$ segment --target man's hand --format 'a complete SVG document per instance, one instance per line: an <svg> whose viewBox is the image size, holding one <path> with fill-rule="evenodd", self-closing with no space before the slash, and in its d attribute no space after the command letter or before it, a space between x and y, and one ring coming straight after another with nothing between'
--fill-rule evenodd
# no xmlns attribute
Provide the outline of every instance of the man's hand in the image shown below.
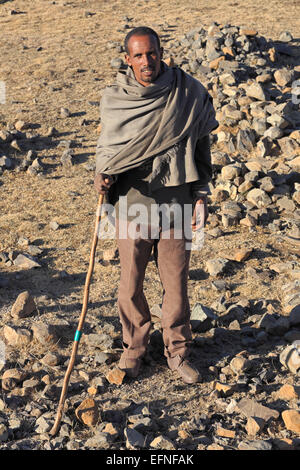
<svg viewBox="0 0 300 470"><path fill-rule="evenodd" d="M204 196L199 198L196 202L192 218L192 231L196 231L199 230L204 227L208 217L208 215L207 198Z"/></svg>
<svg viewBox="0 0 300 470"><path fill-rule="evenodd" d="M103 195L105 195L108 191L112 184L114 183L115 179L113 176L102 173L97 173L94 180L94 185L97 192Z"/></svg>

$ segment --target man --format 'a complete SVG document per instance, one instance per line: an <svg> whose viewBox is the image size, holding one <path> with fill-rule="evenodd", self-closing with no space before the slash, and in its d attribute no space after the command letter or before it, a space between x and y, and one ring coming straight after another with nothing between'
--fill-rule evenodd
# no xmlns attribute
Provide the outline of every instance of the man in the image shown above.
<svg viewBox="0 0 300 470"><path fill-rule="evenodd" d="M188 360L191 340L190 315L187 287L190 250L187 243L192 237L186 229L186 221L195 231L199 226L199 214L204 214L203 226L208 215L206 200L207 184L211 177L209 133L218 126L210 96L199 82L178 67L169 67L162 61L163 51L157 33L146 26L133 29L126 37L125 44L127 71L117 73L117 83L104 91L101 101L101 133L97 147L95 186L98 192L105 194L116 209L117 239L121 269L118 304L123 334L123 351L118 365L131 377L136 377L140 371L142 359L146 352L151 324L151 316L143 290L145 271L153 249L163 288L162 317L162 330L167 362L170 369L178 372L185 383L194 383L200 380L200 373ZM142 217L134 218L137 206Z"/></svg>

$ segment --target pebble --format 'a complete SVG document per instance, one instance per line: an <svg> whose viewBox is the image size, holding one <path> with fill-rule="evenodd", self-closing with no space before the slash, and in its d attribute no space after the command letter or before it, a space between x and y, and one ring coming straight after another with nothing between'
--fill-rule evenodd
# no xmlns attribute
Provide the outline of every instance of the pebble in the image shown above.
<svg viewBox="0 0 300 470"><path fill-rule="evenodd" d="M20 293L15 302L12 308L11 313L12 317L18 319L27 317L31 315L35 312L37 308L34 299L28 291L27 291Z"/></svg>
<svg viewBox="0 0 300 470"><path fill-rule="evenodd" d="M98 407L95 401L91 398L88 398L81 402L81 404L76 408L75 412L77 419L83 423L84 424L90 427L96 425L100 417Z"/></svg>
<svg viewBox="0 0 300 470"><path fill-rule="evenodd" d="M122 384L126 374L125 372L117 367L108 372L106 376L107 381L111 384L121 385Z"/></svg>
<svg viewBox="0 0 300 470"><path fill-rule="evenodd" d="M300 412L297 410L293 410L289 409L291 410L284 410L282 413L282 418L287 429L297 434L300 434Z"/></svg>
<svg viewBox="0 0 300 470"><path fill-rule="evenodd" d="M32 340L32 333L30 330L23 328L12 327L8 325L6 325L3 329L3 333L5 338L9 345L17 347L25 346L29 344Z"/></svg>

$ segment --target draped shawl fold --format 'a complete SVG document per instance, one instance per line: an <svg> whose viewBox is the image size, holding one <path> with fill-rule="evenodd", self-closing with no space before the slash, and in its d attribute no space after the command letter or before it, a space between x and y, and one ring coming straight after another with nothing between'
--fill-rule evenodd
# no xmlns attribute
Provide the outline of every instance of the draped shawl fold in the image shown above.
<svg viewBox="0 0 300 470"><path fill-rule="evenodd" d="M149 183L156 187L167 186L174 186L198 180L199 177L193 156L197 140L207 135L219 125L216 119L211 97L201 83L177 67L172 68L161 62L161 73L155 82L146 87L137 82L131 68L117 74L116 84L105 89L100 103L101 129L101 134L98 141L96 153L96 172L117 175L139 166L148 160L153 158L153 165ZM185 152L173 151L174 147L181 148L183 141Z"/></svg>

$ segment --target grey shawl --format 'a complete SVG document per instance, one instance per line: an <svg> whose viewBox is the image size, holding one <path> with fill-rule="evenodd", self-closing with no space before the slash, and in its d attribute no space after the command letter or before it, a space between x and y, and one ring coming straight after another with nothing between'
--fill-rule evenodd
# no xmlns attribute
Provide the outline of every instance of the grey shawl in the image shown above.
<svg viewBox="0 0 300 470"><path fill-rule="evenodd" d="M101 134L98 141L96 153L96 172L117 175L139 166L152 157L153 161L153 169L149 182L153 187L168 186L176 186L188 182L197 181L199 177L193 157L197 140L207 135L219 125L216 119L211 97L203 85L181 69L176 67L172 68L161 62L161 73L155 82L145 88L137 82L131 69L117 74L116 84L105 89L101 101L100 109L101 123Z"/></svg>

